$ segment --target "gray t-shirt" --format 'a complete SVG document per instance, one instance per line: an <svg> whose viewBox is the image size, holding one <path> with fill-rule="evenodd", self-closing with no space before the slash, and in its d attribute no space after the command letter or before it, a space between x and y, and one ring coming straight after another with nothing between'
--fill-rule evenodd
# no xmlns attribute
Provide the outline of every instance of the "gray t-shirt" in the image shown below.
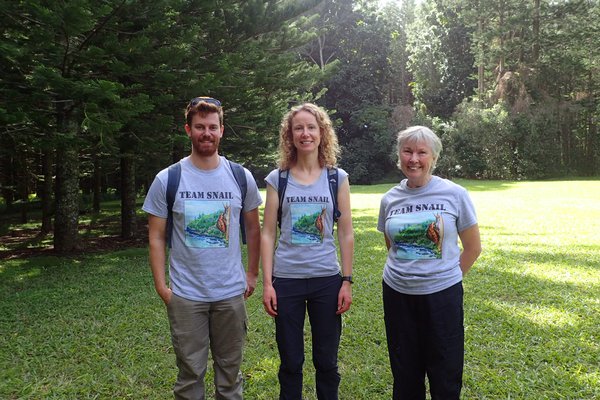
<svg viewBox="0 0 600 400"><path fill-rule="evenodd" d="M246 286L245 270L241 258L239 223L241 204L241 193L228 162L224 157L220 158L219 166L213 170L202 170L196 167L189 156L181 160L181 177L173 207L173 227L172 246L169 257L169 267L170 286L174 294L193 301L213 302L233 297L243 293ZM146 212L162 218L167 218L166 190L168 178L168 168L158 173L149 190L142 208ZM247 191L244 208L245 212L255 210L262 202L256 183L250 172L246 169Z"/></svg>
<svg viewBox="0 0 600 400"><path fill-rule="evenodd" d="M459 266L460 249L458 245L458 233L478 223L474 207L466 189L448 180L433 176L429 183L423 187L412 189L407 187L406 180L389 190L383 197L381 202L377 229L386 234L391 243L383 273L383 281L399 293L418 295L435 293L445 289L461 281L463 276Z"/></svg>
<svg viewBox="0 0 600 400"><path fill-rule="evenodd" d="M339 265L337 257L337 251L332 231L333 227L333 205L327 179L327 168L323 168L319 179L311 185L304 185L296 182L290 173L282 206L282 217L280 234L274 257L273 276L281 278L307 278L331 276L339 273ZM279 170L275 169L264 179L268 184L278 191L279 179ZM339 187L348 176L346 172L338 168Z"/></svg>

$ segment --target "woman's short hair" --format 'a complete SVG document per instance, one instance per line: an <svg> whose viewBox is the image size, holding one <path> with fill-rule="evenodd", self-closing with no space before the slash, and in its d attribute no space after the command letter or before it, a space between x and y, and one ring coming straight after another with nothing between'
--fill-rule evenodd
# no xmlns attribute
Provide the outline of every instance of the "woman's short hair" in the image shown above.
<svg viewBox="0 0 600 400"><path fill-rule="evenodd" d="M280 169L289 169L297 160L297 150L294 145L293 141L292 126L292 120L296 114L302 111L308 112L314 116L320 129L321 136L318 151L318 158L320 167L332 167L336 165L340 152L337 136L333 128L332 123L326 111L321 107L311 103L305 103L294 107L283 117L280 128L279 147L279 157L278 164Z"/></svg>
<svg viewBox="0 0 600 400"><path fill-rule="evenodd" d="M432 150L433 160L429 173L432 173L436 164L443 147L442 143L438 136L430 129L424 126L412 126L399 132L397 136L397 150L399 155L402 147L408 143L423 142ZM398 166L400 169L400 158L398 161Z"/></svg>

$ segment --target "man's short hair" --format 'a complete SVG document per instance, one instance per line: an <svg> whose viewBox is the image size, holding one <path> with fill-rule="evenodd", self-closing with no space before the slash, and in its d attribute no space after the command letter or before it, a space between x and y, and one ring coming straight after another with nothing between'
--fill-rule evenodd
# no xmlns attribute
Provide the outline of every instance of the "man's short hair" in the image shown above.
<svg viewBox="0 0 600 400"><path fill-rule="evenodd" d="M191 126L193 118L196 114L203 116L213 113L217 113L219 115L220 125L223 126L223 110L220 101L216 99L209 97L196 97L189 102L186 108L185 113L185 117L187 125Z"/></svg>

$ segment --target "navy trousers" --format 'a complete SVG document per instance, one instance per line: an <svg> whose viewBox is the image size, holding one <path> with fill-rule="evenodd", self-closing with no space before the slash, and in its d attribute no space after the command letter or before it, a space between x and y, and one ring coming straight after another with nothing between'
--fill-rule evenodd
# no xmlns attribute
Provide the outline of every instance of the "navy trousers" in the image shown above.
<svg viewBox="0 0 600 400"><path fill-rule="evenodd" d="M393 393L393 400L424 400L426 396L425 378L427 375L432 400L459 400L461 391L464 356L463 294L462 282L436 293L425 295L406 295L395 291L383 282L383 293L384 316L390 362L394 380Z"/></svg>
<svg viewBox="0 0 600 400"><path fill-rule="evenodd" d="M329 277L312 278L306 279L274 278L273 284L277 297L276 337L281 363L278 375L280 386L280 400L302 400L303 365L304 359L304 325L306 310L308 313L311 327L312 341L312 358L316 373L315 377L317 396L319 400L337 400L340 377L337 364L339 343L341 334L341 315L336 315L338 294L342 284L339 274Z"/></svg>

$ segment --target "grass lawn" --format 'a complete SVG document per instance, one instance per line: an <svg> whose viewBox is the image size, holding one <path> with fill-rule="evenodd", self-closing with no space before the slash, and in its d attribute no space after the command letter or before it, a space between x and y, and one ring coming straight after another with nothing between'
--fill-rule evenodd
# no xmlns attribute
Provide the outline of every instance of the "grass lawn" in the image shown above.
<svg viewBox="0 0 600 400"><path fill-rule="evenodd" d="M466 348L463 399L600 399L600 180L576 181L520 182L459 181L470 191L478 212L484 251L465 281L465 310ZM147 260L147 249L135 249L67 258L49 256L0 260L0 399L169 399L176 372L165 308L154 291ZM381 276L386 254L383 237L376 229L379 199L391 185L353 186L352 205L356 235L354 304L345 317L339 356L341 377L340 399L391 399L391 375L388 364L381 299ZM243 368L246 399L276 399L278 357L274 337L274 323L262 309L260 288L247 304L250 324ZM310 352L306 351L304 399L316 399ZM212 392L212 370L209 366L207 389Z"/></svg>

